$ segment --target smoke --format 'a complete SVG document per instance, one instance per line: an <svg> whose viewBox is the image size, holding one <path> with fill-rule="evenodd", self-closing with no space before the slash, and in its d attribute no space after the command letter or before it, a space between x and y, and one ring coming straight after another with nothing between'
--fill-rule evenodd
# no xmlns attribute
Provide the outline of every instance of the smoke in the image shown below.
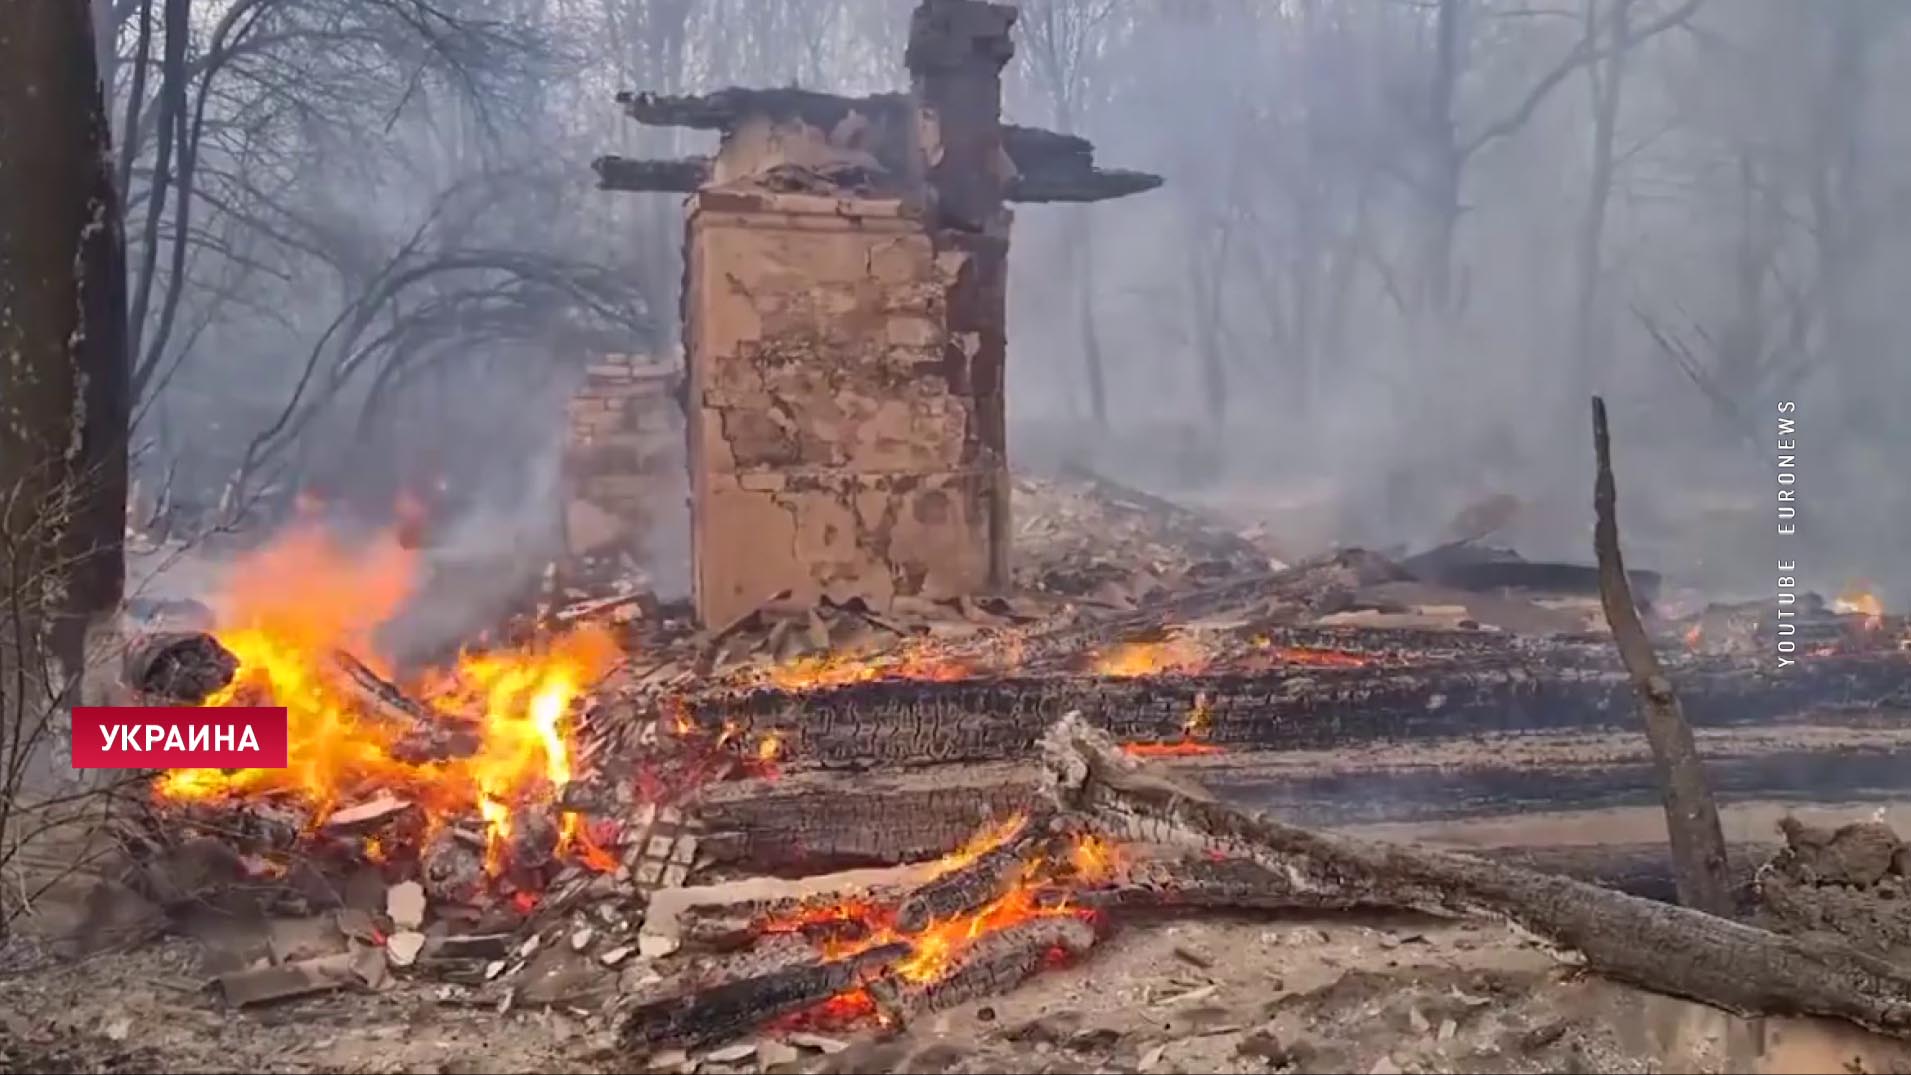
<svg viewBox="0 0 1911 1075"><path fill-rule="evenodd" d="M1082 461L1127 482L1259 519L1295 555L1327 545L1427 546L1471 503L1505 493L1525 507L1497 538L1533 558L1590 559L1590 393L1605 395L1613 417L1623 539L1630 559L1723 596L1768 594L1775 548L1775 402L1799 401L1807 584L1830 593L1863 576L1896 608L1911 600L1911 567L1895 554L1911 505L1896 476L1911 436L1894 409L1911 389L1911 310L1898 296L1911 264L1911 142L1888 106L1905 87L1911 23L1885 4L1716 3L1596 68L1620 93L1603 188L1592 66L1547 80L1616 9L1611 0L1526 19L1493 2L1138 3L1026 0L1006 101L1011 121L1071 128L1095 140L1102 163L1163 173L1164 189L1104 205L1019 207L1011 256L1009 404L1016 466ZM682 219L666 199L594 192L588 162L601 153L674 155L689 148L676 134L636 130L612 103L615 90L709 91L728 84L862 90L899 87L907 1L721 0L637 8L607 0L533 11L454 58L484 77L412 88L414 66L379 57L300 69L313 93L365 106L315 130L262 126L254 144L204 147L209 172L250 178L214 188L192 225L209 235L177 319L182 326L152 415L149 488L176 463L182 501L209 503L318 358L300 405L326 400L257 477L292 489L321 476L382 512L402 488L447 481L451 497L432 557L493 568L445 569L402 634L425 650L474 625L544 569L564 500L554 475L568 379L591 352L655 351L676 335ZM643 566L665 590L679 590L688 561L682 505L670 503ZM501 269L434 275L372 307L381 284L431 261L502 252L524 255ZM236 68L210 100L244 114L251 87ZM1090 350L1102 361L1108 421L1097 424L1087 388ZM1637 0L1627 16L1641 29L1675 12L1672 0ZM1451 9L1461 44L1443 71L1437 19Z"/></svg>

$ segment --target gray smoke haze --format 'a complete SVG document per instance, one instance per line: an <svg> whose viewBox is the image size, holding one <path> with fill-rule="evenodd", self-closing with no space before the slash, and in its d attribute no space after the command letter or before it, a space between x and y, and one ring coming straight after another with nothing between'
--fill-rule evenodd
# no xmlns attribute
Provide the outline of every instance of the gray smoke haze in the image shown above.
<svg viewBox="0 0 1911 1075"><path fill-rule="evenodd" d="M1911 85L1911 9L1889 2L1539 0L1026 0L1007 89L1009 119L1084 133L1107 165L1163 173L1163 190L1098 207L1023 206L1013 245L1010 341L1011 454L1021 466L1073 459L1163 493L1260 517L1297 556L1325 544L1429 545L1468 502L1508 492L1528 507L1502 539L1534 557L1590 557L1590 392L1605 393L1614 417L1622 526L1631 559L1731 595L1770 591L1776 516L1776 401L1797 400L1807 584L1828 591L1868 577L1896 608L1911 602L1911 568L1896 554L1911 508L1900 470L1911 435L1898 413L1911 388L1903 341L1911 331L1911 134L1892 106ZM671 197L597 193L587 162L603 153L664 156L706 150L705 140L629 124L611 99L623 87L695 92L735 84L863 91L898 87L910 0L454 0L424 30L333 1L272 8L256 44L191 77L211 90L182 279L169 294L178 191L158 196L157 239L143 240L154 188L140 178L129 201L135 285L153 256L143 484L210 507L237 472L253 494L321 485L374 518L408 489L440 498L435 559L495 566L448 573L408 629L425 648L471 627L541 570L552 548L564 396L590 353L669 347L676 333L681 212ZM146 85L133 174L151 176L158 79ZM674 529L649 567L668 589L681 584L684 541ZM120 24L116 114L125 115L138 20ZM335 47L274 43L303 18ZM209 3L188 54L217 55Z"/></svg>

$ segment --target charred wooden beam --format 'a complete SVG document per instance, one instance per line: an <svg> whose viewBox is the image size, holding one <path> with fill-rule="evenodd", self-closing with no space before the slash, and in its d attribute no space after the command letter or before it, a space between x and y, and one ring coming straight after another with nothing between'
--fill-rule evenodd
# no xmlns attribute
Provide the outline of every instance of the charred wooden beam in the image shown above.
<svg viewBox="0 0 1911 1075"><path fill-rule="evenodd" d="M142 693L174 701L197 703L229 685L237 673L240 661L210 634L196 631L148 633L134 638L129 644L123 658L123 678L127 685Z"/></svg>
<svg viewBox="0 0 1911 1075"><path fill-rule="evenodd" d="M1633 897L1561 877L1534 873L1463 856L1355 840L1284 824L1221 803L1200 786L1156 772L1122 753L1110 739L1075 716L1058 723L1044 741L1044 761L1058 807L1083 812L1121 838L1254 862L1269 869L1269 898L1291 893L1298 906L1314 907L1335 899L1438 913L1503 917L1581 955L1592 969L1617 979L1746 1015L1797 1014L1830 1016L1897 1037L1911 1037L1911 970L1834 941L1782 936L1710 914Z"/></svg>
<svg viewBox="0 0 1911 1075"><path fill-rule="evenodd" d="M1081 904L1114 912L1174 912L1192 910L1249 910L1286 911L1296 909L1297 898L1272 881L1268 866L1241 859L1215 859L1204 856L1166 860L1150 859L1127 863L1115 880L1079 894ZM1511 867L1568 877L1645 899L1674 903L1677 894L1663 845L1628 844L1567 847L1493 847L1470 852L1480 858ZM1774 844L1742 844L1729 847L1735 891L1748 891L1756 871L1771 858ZM1324 906L1346 907L1343 899Z"/></svg>
<svg viewBox="0 0 1911 1075"><path fill-rule="evenodd" d="M639 1054L670 1046L694 1048L741 1035L770 1020L799 1011L855 988L866 986L912 952L907 944L890 944L839 960L784 969L636 1007L625 1016L618 1037L623 1047Z"/></svg>
<svg viewBox="0 0 1911 1075"><path fill-rule="evenodd" d="M947 969L938 968L933 977L911 979L892 973L872 984L869 991L882 1011L897 1022L1012 990L1049 965L1086 956L1098 939L1094 926L1080 916L1070 914L1039 917L979 936Z"/></svg>
<svg viewBox="0 0 1911 1075"><path fill-rule="evenodd" d="M746 865L754 872L799 876L850 865L893 864L938 858L961 845L990 817L1005 817L1029 809L1039 791L1037 770L1027 765L989 764L950 769L861 774L791 773L772 780L733 781L705 786L695 808L710 831L700 848L718 861Z"/></svg>
<svg viewBox="0 0 1911 1075"><path fill-rule="evenodd" d="M852 114L872 115L905 112L908 106L906 94L892 93L855 97L795 88L764 89L732 87L705 94L674 95L637 91L618 92L616 99L630 119L649 126L731 131L746 119L757 115L776 121L796 120L827 131Z"/></svg>
<svg viewBox="0 0 1911 1075"><path fill-rule="evenodd" d="M713 727L734 720L740 732L777 733L793 766L845 769L993 760L1025 756L1048 724L1074 710L1125 743L1176 741L1197 706L1205 715L1205 742L1233 749L1316 749L1438 736L1613 728L1629 722L1633 689L1630 677L1610 653L1595 667L1582 666L1583 651L1562 649L1557 667L1539 647L1524 657L1450 661L1429 666L1279 667L1267 671L1153 675L1122 679L1094 677L1013 677L939 682L893 679L805 692L766 688L705 695L687 704L692 719ZM1779 674L1750 659L1690 656L1669 668L1697 727L1749 726L1826 705L1878 706L1900 698L1911 683L1911 661L1897 654L1815 657Z"/></svg>
<svg viewBox="0 0 1911 1075"><path fill-rule="evenodd" d="M629 117L645 125L733 131L748 117L762 117L774 122L800 122L824 131L832 130L853 114L897 124L909 113L908 95L892 94L852 97L799 89L755 89L735 87L702 95L668 95L640 92L619 93L617 99ZM1005 188L1008 201L1027 203L1102 201L1151 190L1162 185L1161 177L1137 171L1096 169L1092 143L1080 137L1031 127L1007 125L1000 127L1002 146L1018 174ZM641 192L694 193L711 180L712 164L708 157L692 157L675 160L638 160L607 155L592 163L601 189Z"/></svg>
<svg viewBox="0 0 1911 1075"><path fill-rule="evenodd" d="M334 666L340 674L337 681L366 712L404 730L403 739L392 748L394 756L408 760L439 760L473 754L481 742L475 727L457 727L383 678L350 653L339 649L333 653Z"/></svg>
<svg viewBox="0 0 1911 1075"><path fill-rule="evenodd" d="M593 161L592 166L598 177L599 189L642 192L695 193L710 181L714 168L711 159L702 155L672 160L636 159L605 155Z"/></svg>
<svg viewBox="0 0 1911 1075"><path fill-rule="evenodd" d="M1017 203L1090 203L1121 198L1155 189L1163 184L1163 177L1139 171L1092 168L1082 171L1024 171L1010 181L1005 192L1005 200Z"/></svg>
<svg viewBox="0 0 1911 1075"><path fill-rule="evenodd" d="M972 862L924 884L901 903L896 912L896 927L906 933L920 932L934 923L976 910L1006 895L1016 887L1051 836L1044 819L1025 823L1013 838L981 854Z"/></svg>

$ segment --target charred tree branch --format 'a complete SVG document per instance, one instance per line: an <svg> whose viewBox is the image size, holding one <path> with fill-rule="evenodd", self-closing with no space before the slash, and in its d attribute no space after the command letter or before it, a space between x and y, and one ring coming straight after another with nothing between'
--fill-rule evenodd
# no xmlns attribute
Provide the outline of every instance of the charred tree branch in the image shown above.
<svg viewBox="0 0 1911 1075"><path fill-rule="evenodd" d="M1681 903L1717 915L1730 914L1731 906L1725 846L1716 806L1706 782L1690 725L1686 721L1681 704L1657 658L1634 605L1621 554L1616 517L1616 488L1611 466L1609 436L1604 400L1595 396L1592 403L1597 474L1595 492L1596 523L1595 537L1602 603L1618 649L1638 697L1663 794L1673 861Z"/></svg>

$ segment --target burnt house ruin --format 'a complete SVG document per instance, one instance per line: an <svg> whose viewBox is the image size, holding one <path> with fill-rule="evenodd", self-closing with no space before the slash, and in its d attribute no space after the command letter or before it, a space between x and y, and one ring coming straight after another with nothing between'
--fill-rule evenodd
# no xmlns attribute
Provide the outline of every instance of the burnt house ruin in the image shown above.
<svg viewBox="0 0 1911 1075"><path fill-rule="evenodd" d="M603 189L687 194L683 316L694 598L701 620L720 624L786 591L794 600L859 597L882 606L899 594L946 598L1002 586L1008 574L1009 518L1004 399L1005 291L1012 202L1093 202L1153 189L1158 176L1096 168L1090 143L1075 136L1001 123L1001 70L1013 54L1014 7L975 0L925 0L914 13L907 56L909 91L854 98L797 89L729 89L698 96L619 95L627 114L639 123L720 131L715 155L675 160L601 159L594 163Z"/></svg>

